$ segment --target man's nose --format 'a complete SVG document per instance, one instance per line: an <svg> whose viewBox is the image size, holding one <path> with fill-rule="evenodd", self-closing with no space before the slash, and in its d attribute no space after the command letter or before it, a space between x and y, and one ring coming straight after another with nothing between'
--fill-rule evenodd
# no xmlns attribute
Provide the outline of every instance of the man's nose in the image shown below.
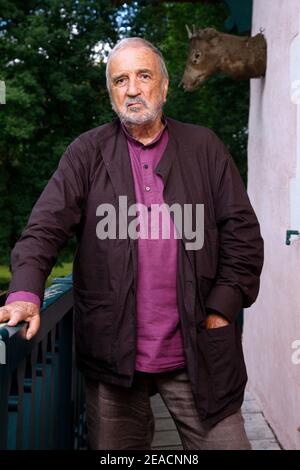
<svg viewBox="0 0 300 470"><path fill-rule="evenodd" d="M134 78L133 78L128 81L127 95L130 96L137 96L140 92L139 86L137 80Z"/></svg>

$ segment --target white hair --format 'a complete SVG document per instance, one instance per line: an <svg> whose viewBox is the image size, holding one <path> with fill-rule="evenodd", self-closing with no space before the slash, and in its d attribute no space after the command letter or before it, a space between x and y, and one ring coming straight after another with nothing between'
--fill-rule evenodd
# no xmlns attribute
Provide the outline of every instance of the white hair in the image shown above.
<svg viewBox="0 0 300 470"><path fill-rule="evenodd" d="M162 53L151 43L143 38L137 37L132 37L128 38L124 38L117 42L113 49L109 53L106 65L106 84L108 91L110 91L110 87L108 69L110 61L116 52L125 47L129 45L140 45L147 48L151 50L156 54L158 58L162 76L167 79L169 79L168 73Z"/></svg>

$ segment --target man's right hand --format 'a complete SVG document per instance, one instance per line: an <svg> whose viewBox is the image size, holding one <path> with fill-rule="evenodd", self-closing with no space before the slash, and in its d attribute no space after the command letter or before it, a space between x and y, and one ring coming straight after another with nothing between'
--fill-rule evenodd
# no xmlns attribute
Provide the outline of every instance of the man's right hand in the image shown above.
<svg viewBox="0 0 300 470"><path fill-rule="evenodd" d="M36 334L40 326L40 311L39 307L35 304L30 302L18 301L14 301L0 308L0 323L8 321L7 326L14 326L23 321L28 322L28 328L26 332L26 339L29 340Z"/></svg>

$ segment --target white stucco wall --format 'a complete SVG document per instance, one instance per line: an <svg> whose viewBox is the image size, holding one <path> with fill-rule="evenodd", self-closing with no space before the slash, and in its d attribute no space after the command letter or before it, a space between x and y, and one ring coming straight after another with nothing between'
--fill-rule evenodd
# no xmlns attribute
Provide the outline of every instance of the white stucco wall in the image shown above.
<svg viewBox="0 0 300 470"><path fill-rule="evenodd" d="M291 96L291 86L299 74L300 81L300 0L254 0L252 35L256 34L260 28L264 28L268 46L267 72L265 79L251 79L251 99L249 121L248 167L248 193L261 225L261 229L265 244L265 259L261 281L260 293L255 304L244 312L244 349L250 388L261 404L266 417L285 449L300 449L300 364L293 363L292 358L300 358L292 347L293 343L300 338L300 238L293 238L290 246L285 245L286 229L300 230L299 210L300 200L297 177L300 182L300 104L293 103Z"/></svg>

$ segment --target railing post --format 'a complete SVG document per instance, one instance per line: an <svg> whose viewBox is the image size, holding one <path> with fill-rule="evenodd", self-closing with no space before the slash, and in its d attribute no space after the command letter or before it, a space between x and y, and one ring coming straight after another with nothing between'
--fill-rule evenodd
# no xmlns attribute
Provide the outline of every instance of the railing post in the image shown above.
<svg viewBox="0 0 300 470"><path fill-rule="evenodd" d="M73 308L63 318L59 325L59 391L58 393L59 405L63 412L58 414L58 448L65 449L69 449L73 448L73 430L72 407L71 395L72 391L72 348Z"/></svg>
<svg viewBox="0 0 300 470"><path fill-rule="evenodd" d="M0 450L4 450L7 449L8 431L8 402L10 387L10 376L6 370L2 370L0 366L0 426Z"/></svg>

